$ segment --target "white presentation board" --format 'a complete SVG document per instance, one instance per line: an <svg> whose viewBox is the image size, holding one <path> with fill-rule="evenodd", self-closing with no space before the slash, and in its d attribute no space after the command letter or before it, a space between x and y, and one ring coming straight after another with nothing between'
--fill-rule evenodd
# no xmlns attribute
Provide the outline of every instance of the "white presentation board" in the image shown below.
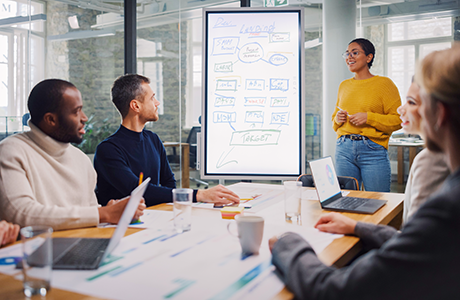
<svg viewBox="0 0 460 300"><path fill-rule="evenodd" d="M291 179L305 172L304 134L304 55L303 12L302 8L239 8L235 9L203 9L203 90L201 174L203 178L217 179Z"/></svg>

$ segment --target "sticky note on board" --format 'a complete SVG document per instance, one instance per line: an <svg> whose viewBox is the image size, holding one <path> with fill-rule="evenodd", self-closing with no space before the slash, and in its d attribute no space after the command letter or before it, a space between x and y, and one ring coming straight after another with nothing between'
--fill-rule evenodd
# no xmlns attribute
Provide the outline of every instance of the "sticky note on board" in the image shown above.
<svg viewBox="0 0 460 300"><path fill-rule="evenodd" d="M235 215L241 214L244 210L244 207L225 207L220 210L221 211L222 219L234 219Z"/></svg>

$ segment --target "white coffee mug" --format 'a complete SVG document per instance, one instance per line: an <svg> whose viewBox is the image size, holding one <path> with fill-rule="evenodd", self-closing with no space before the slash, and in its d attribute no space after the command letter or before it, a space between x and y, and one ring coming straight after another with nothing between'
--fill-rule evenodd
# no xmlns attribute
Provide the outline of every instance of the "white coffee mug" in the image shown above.
<svg viewBox="0 0 460 300"><path fill-rule="evenodd" d="M259 216L254 216L236 215L235 218L238 230L238 236L242 250L243 254L258 254L260 246L262 241L264 228L264 219ZM227 227L230 234L234 235L230 230L230 225L233 223L229 223Z"/></svg>

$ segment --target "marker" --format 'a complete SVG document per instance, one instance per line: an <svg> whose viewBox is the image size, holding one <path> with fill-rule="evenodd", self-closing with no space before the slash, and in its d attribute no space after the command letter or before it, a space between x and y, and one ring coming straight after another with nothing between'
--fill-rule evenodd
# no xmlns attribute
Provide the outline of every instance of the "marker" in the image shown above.
<svg viewBox="0 0 460 300"><path fill-rule="evenodd" d="M245 207L243 208L248 209L252 208L252 205L249 203L241 203L237 206L240 207Z"/></svg>
<svg viewBox="0 0 460 300"><path fill-rule="evenodd" d="M234 203L230 203L228 204L214 204L214 206L212 207L216 208L231 207L238 207L238 205Z"/></svg>
<svg viewBox="0 0 460 300"><path fill-rule="evenodd" d="M344 111L346 111L341 108L337 106L336 106L339 110ZM348 114L348 111L347 114L348 116L352 116Z"/></svg>

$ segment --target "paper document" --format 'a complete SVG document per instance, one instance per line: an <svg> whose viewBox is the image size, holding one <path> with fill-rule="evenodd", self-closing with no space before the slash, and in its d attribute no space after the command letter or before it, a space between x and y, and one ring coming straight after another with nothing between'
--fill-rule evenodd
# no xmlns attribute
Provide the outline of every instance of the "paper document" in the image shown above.
<svg viewBox="0 0 460 300"><path fill-rule="evenodd" d="M153 210L144 210L144 215L140 217L140 222L134 222L129 225L130 228L143 228L141 229L150 228L162 228L169 222L173 222L173 212L169 211ZM101 228L116 227L116 224L102 223L97 226Z"/></svg>
<svg viewBox="0 0 460 300"><path fill-rule="evenodd" d="M231 229L236 230L235 221L214 219L196 218L192 220L192 231L184 233L177 233L170 228L162 229L147 229L123 238L108 260L98 270L80 271L62 271L54 270L51 283L52 287L103 298L116 299L271 299L283 289L284 285L273 272L274 267L271 263L271 254L268 247L268 239L276 234L287 231L298 232L308 240L317 252L321 252L328 244L341 235L333 235L319 232L315 229L292 225L279 226L275 224L266 224L264 231L264 235L259 255L246 257L242 256L238 238L227 232L227 226L230 222ZM0 250L0 272L8 274L21 274L14 268L13 259L22 255L20 244Z"/></svg>
<svg viewBox="0 0 460 300"><path fill-rule="evenodd" d="M16 263L22 260L22 244L20 243L15 245L9 246L5 248L0 249L0 272L6 274L10 275L14 275L20 273L22 273L22 270L15 269L16 265Z"/></svg>
<svg viewBox="0 0 460 300"><path fill-rule="evenodd" d="M227 188L231 190L237 194L240 198L240 203L237 207L245 207L245 211L252 212L257 212L262 210L282 200L283 200L282 195L284 192L284 187L280 185L262 184L246 183L239 183L227 186ZM219 210L223 207L217 207L212 203L197 202L199 203L193 203L192 207L197 208L201 208ZM171 205L173 203L167 203Z"/></svg>

